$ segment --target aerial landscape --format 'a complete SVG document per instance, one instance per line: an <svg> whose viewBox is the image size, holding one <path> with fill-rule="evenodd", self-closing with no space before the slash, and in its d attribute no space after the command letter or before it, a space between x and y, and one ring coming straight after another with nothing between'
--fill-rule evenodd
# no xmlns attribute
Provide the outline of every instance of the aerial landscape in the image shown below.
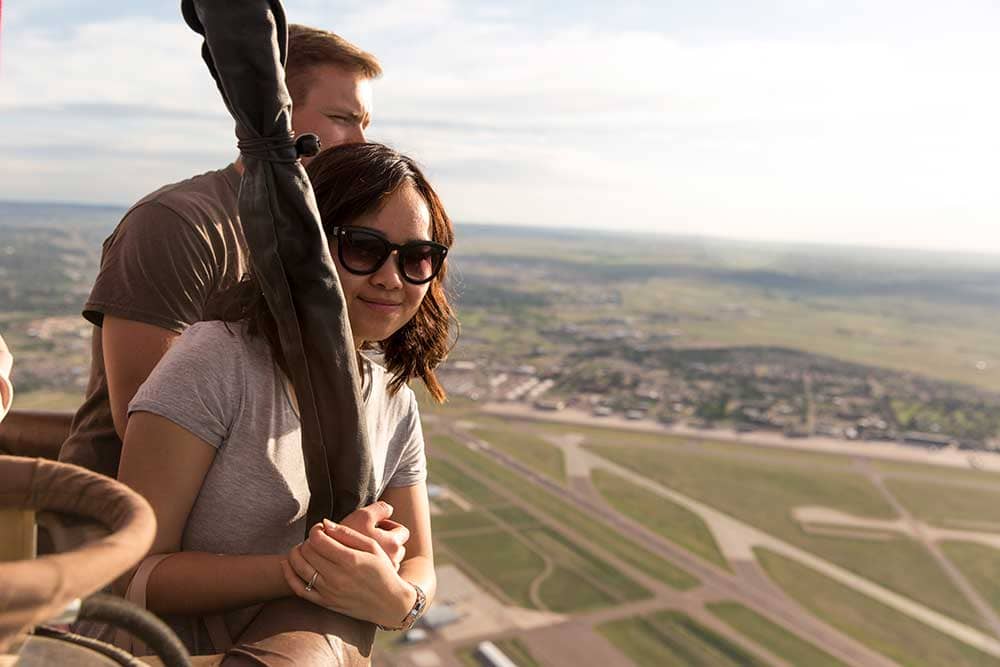
<svg viewBox="0 0 1000 667"><path fill-rule="evenodd" d="M1000 115L998 1L506 2L435 0L248 0L242 1L0 2L0 455L32 487L0 521L13 575L0 582L0 622L53 552L73 550L60 525L99 540L90 519L136 520L129 564L62 597L31 595L52 608L0 640L0 664L9 647L25 656L46 640L110 639L100 607L143 606L166 623L177 667L254 646L297 665L357 660L378 667L987 667L1000 665L1000 203L995 181ZM23 501L47 480L46 467L107 488L94 518L73 509L57 520ZM134 629L114 634L114 645L138 656L157 647ZM115 559L100 550L66 570L90 576ZM59 501L92 497L48 482Z"/></svg>
<svg viewBox="0 0 1000 667"><path fill-rule="evenodd" d="M483 665L483 653L496 650L520 667L575 665L988 665L1000 662L1000 403L1000 335L993 326L1000 308L1000 279L989 256L722 241L702 238L459 224L451 281L463 329L441 374L451 399L442 407L420 400L427 440L439 591L434 611L404 638L380 633L376 665ZM0 208L0 328L15 354L16 409L73 410L87 382L91 328L78 314L97 269L100 245L123 210L114 208L1 203Z"/></svg>

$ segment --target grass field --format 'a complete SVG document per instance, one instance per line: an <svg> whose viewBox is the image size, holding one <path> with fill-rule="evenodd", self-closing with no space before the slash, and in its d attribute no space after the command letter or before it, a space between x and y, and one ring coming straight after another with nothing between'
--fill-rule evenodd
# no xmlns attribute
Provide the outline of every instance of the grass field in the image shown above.
<svg viewBox="0 0 1000 667"><path fill-rule="evenodd" d="M806 534L790 514L796 506L818 505L865 517L895 519L893 511L868 480L850 468L817 467L813 469L783 466L766 459L741 458L736 460L701 455L698 449L671 447L668 452L644 447L588 446L592 451L678 491L709 504L773 535L801 547L900 593L969 624L979 625L982 621L929 554L919 543L904 537L881 542Z"/></svg>
<svg viewBox="0 0 1000 667"><path fill-rule="evenodd" d="M916 474L924 477L933 478L933 483L962 482L994 484L1000 486L1000 473L988 471L937 465L930 466L925 464L893 461L873 460L869 463L873 469L883 474L887 477L912 475Z"/></svg>
<svg viewBox="0 0 1000 667"><path fill-rule="evenodd" d="M539 523L537 518L521 509L514 506L503 506L491 508L491 513L498 519L516 528L532 527Z"/></svg>
<svg viewBox="0 0 1000 667"><path fill-rule="evenodd" d="M948 559L962 572L969 582L996 611L1000 614L1000 550L980 544L948 541L939 544Z"/></svg>
<svg viewBox="0 0 1000 667"><path fill-rule="evenodd" d="M847 667L845 664L763 616L737 602L721 602L706 605L707 609L734 629L785 660L792 665L814 667Z"/></svg>
<svg viewBox="0 0 1000 667"><path fill-rule="evenodd" d="M435 540L458 560L458 564L480 581L487 582L495 595L517 606L567 613L589 610L649 596L649 592L620 575L612 581L595 579L588 571L614 571L594 556L574 545L568 556L547 549L530 535L526 543L516 535L500 528L473 534L437 534ZM538 579L538 602L531 595L532 584ZM549 573L545 572L545 560L555 563Z"/></svg>
<svg viewBox="0 0 1000 667"><path fill-rule="evenodd" d="M491 515L482 510L464 511L459 508L454 511L446 512L432 516L432 527L435 533L444 533L482 529L496 529L496 523Z"/></svg>
<svg viewBox="0 0 1000 667"><path fill-rule="evenodd" d="M615 621L598 626L598 630L640 667L766 667L766 662L748 652L712 630L698 623L682 612L666 611L648 616Z"/></svg>
<svg viewBox="0 0 1000 667"><path fill-rule="evenodd" d="M604 470L597 469L592 472L592 481L597 489L615 509L657 533L706 560L725 569L729 569L729 564L721 553L715 540L705 523L699 516L683 507L627 481L620 477Z"/></svg>
<svg viewBox="0 0 1000 667"><path fill-rule="evenodd" d="M686 590L698 585L698 579L620 534L616 529L603 521L585 513L549 492L530 482L485 455L471 450L448 437L438 435L430 439L432 453L446 454L467 465L478 474L478 479L466 474L467 483L484 485L490 480L591 542L648 575L678 590Z"/></svg>
<svg viewBox="0 0 1000 667"><path fill-rule="evenodd" d="M681 281L659 281L656 290L670 297L660 307L667 312L675 309L677 304L687 304L689 321L684 323L685 336L677 341L679 345L712 343L726 345L769 345L784 346L878 367L890 368L972 385L995 391L1000 390L1000 375L994 368L984 372L976 369L976 359L989 359L1000 340L995 330L989 331L980 317L974 327L946 322L948 318L939 318L937 322L923 321L893 311L896 304L848 304L840 299L790 299L768 295L759 289L735 289L720 298L718 287ZM758 317L720 321L713 317L711 304L735 302L759 313ZM642 290L643 297L652 290ZM699 321L698 315L709 316Z"/></svg>
<svg viewBox="0 0 1000 667"><path fill-rule="evenodd" d="M449 557L469 574L486 585L498 597L515 605L567 613L587 610L649 597L651 593L584 548L552 529L542 526L537 519L518 507L498 504L500 496L480 492L477 497L489 500L489 505L437 514L431 518L438 553ZM438 457L430 457L432 475L445 467L455 476L461 471ZM462 479L467 486L475 481L463 474ZM537 597L532 596L532 586L537 586ZM467 491L467 496L478 495Z"/></svg>
<svg viewBox="0 0 1000 667"><path fill-rule="evenodd" d="M443 485L469 502L481 506L504 505L509 502L501 495L492 490L489 486L483 485L470 478L462 471L446 460L436 457L430 457L428 463L429 468L428 481Z"/></svg>
<svg viewBox="0 0 1000 667"><path fill-rule="evenodd" d="M886 483L889 489L904 506L917 518L932 524L948 528L969 529L969 525L961 522L980 522L993 525L995 531L1000 532L1000 483L995 492L979 488L971 488L953 485L898 479L887 479ZM982 526L974 529L981 530Z"/></svg>
<svg viewBox="0 0 1000 667"><path fill-rule="evenodd" d="M539 438L523 432L518 432L503 428L492 427L484 429L477 428L474 432L476 436L488 442L492 446L523 462L537 472L539 472L556 481L565 482L566 476L564 456L559 448Z"/></svg>
<svg viewBox="0 0 1000 667"><path fill-rule="evenodd" d="M984 667L997 664L997 660L967 645L941 633L905 615L791 560L764 549L758 549L755 554L769 576L792 597L823 620L879 652L907 667Z"/></svg>
<svg viewBox="0 0 1000 667"><path fill-rule="evenodd" d="M562 567L558 567L542 581L539 588L539 595L549 610L561 613L584 611L600 608L620 601L616 600L596 586L592 584L573 571Z"/></svg>
<svg viewBox="0 0 1000 667"><path fill-rule="evenodd" d="M620 600L634 600L650 596L648 591L625 576L617 570L554 530L542 527L535 527L523 532L524 536L538 546L539 550L560 563L586 575L597 586Z"/></svg>
<svg viewBox="0 0 1000 667"><path fill-rule="evenodd" d="M495 584L497 589L514 604L528 608L537 607L532 601L529 592L532 581L542 573L545 564L543 558L535 551L526 546L506 531L498 530L472 535L438 535L437 539L442 542L461 559L461 562L471 567L482 577Z"/></svg>

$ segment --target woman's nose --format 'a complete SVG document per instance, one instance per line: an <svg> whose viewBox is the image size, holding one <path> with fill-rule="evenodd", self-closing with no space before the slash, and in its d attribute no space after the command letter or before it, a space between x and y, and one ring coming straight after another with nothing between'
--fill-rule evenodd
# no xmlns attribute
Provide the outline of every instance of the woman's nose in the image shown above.
<svg viewBox="0 0 1000 667"><path fill-rule="evenodd" d="M375 284L388 289L395 289L401 287L403 283L403 279L399 271L398 250L392 250L390 254L376 272L372 275L371 280Z"/></svg>

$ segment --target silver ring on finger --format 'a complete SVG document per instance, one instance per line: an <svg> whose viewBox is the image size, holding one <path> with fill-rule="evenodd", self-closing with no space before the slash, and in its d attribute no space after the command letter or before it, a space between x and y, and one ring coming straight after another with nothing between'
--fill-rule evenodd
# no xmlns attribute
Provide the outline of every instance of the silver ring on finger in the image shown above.
<svg viewBox="0 0 1000 667"><path fill-rule="evenodd" d="M316 570L309 581L305 587L305 591L309 591L309 592L313 591L319 574L318 570Z"/></svg>

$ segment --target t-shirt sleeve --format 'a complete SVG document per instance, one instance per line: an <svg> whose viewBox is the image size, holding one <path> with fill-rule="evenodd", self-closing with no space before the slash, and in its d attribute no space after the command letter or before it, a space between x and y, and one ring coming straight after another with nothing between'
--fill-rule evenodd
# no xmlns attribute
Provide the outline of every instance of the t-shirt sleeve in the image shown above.
<svg viewBox="0 0 1000 667"><path fill-rule="evenodd" d="M140 411L153 413L168 419L216 448L223 445L241 409L245 392L245 380L242 343L237 333L231 333L222 322L196 323L177 339L136 393L128 408L129 415Z"/></svg>
<svg viewBox="0 0 1000 667"><path fill-rule="evenodd" d="M114 234L105 245L99 274L84 309L84 318L101 327L105 314L154 325L179 333L191 324L201 319L205 304L215 286L216 266L210 244L195 228L169 207L154 201L141 204L127 214Z"/></svg>
<svg viewBox="0 0 1000 667"><path fill-rule="evenodd" d="M395 471L387 483L387 487L406 487L425 481L427 477L427 467L422 427L415 395L407 389L402 389L409 394L409 405L405 417L401 420L393 437L394 444L399 443L402 451Z"/></svg>

